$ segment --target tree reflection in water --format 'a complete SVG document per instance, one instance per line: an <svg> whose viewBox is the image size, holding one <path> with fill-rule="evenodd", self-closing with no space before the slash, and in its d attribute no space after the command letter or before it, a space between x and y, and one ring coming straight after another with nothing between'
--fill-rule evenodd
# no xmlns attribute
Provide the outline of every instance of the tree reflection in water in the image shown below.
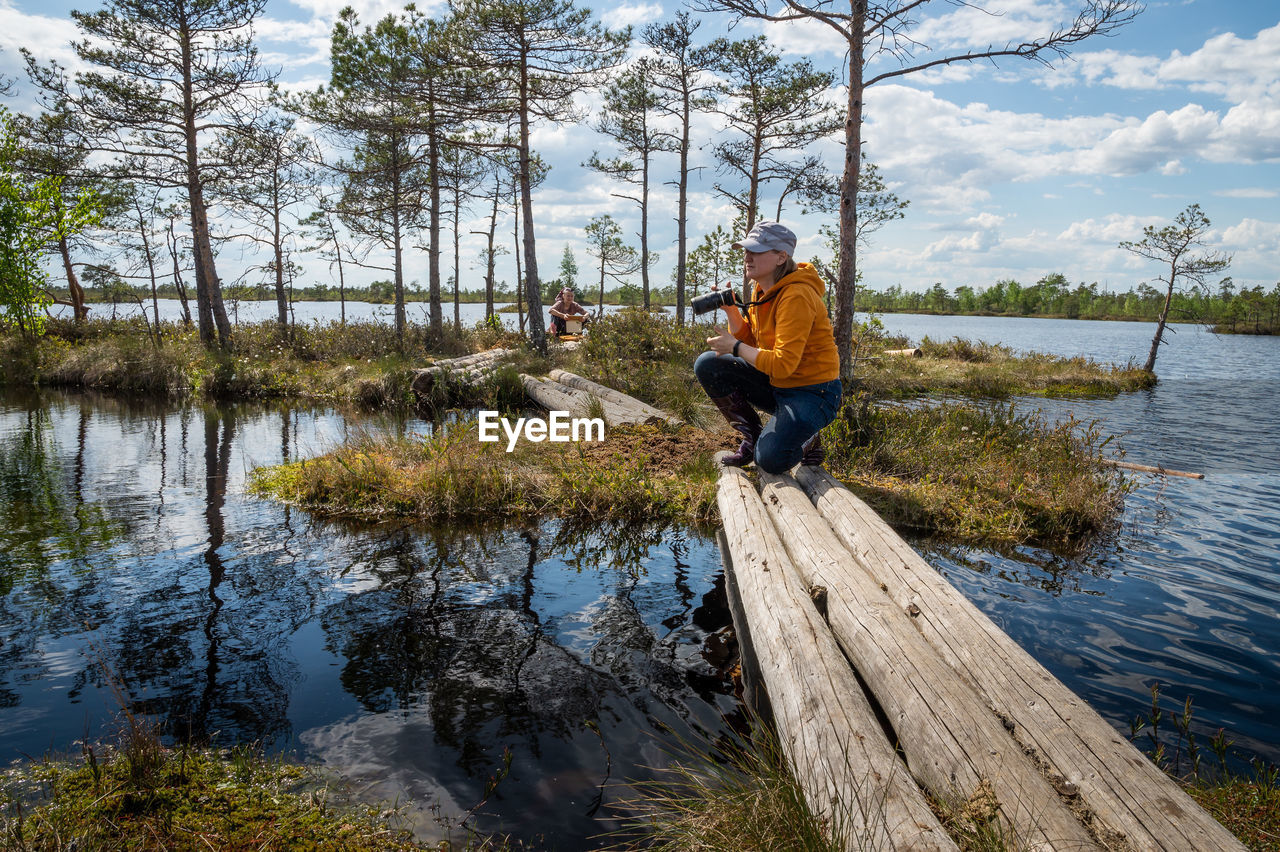
<svg viewBox="0 0 1280 852"><path fill-rule="evenodd" d="M341 682L366 713L307 733L302 739L315 753L338 765L364 764L364 776L381 795L407 795L419 801L438 799L460 810L482 801L485 781L502 767L505 750L513 754L512 770L483 809L482 824L511 826L534 815L546 838L586 837L601 830L593 815L612 791L604 782L642 776L665 761L656 733L664 726L714 735L724 726L718 714L732 709L724 682L699 655L707 626L693 623L694 603L700 599L688 580L687 533L664 529L576 528L550 524L543 528L466 533L408 527L384 531L352 567L379 582L327 608L321 617L329 649L343 660ZM654 584L646 574L647 562L659 566L664 582Z"/></svg>
<svg viewBox="0 0 1280 852"><path fill-rule="evenodd" d="M0 750L6 760L109 732L116 712L99 660L116 676L134 712L152 715L173 737L293 749L371 787L369 793L462 814L485 799L486 783L511 754L510 771L475 816L480 827L510 830L561 849L591 846L616 784L668 762L665 729L718 735L736 705L723 678L702 656L705 637L727 621L715 544L693 531L661 528L570 527L557 523L476 531L387 525L357 527L321 522L242 492L250 468L303 456L341 437L349 422L333 413L240 406L138 403L85 395L22 396L0 392ZM375 428L418 432L424 425L382 421Z"/></svg>

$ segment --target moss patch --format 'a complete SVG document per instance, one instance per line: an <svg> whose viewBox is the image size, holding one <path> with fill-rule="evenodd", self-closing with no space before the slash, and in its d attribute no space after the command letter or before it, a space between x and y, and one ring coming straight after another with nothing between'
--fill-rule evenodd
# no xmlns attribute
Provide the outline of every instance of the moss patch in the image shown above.
<svg viewBox="0 0 1280 852"><path fill-rule="evenodd" d="M4 848L31 850L93 849L100 850L216 849L221 850L393 850L422 848L403 830L390 826L377 809L334 806L320 777L304 766L266 759L247 749L163 748L153 742L145 749L86 746L79 760L45 760L10 768L4 773Z"/></svg>

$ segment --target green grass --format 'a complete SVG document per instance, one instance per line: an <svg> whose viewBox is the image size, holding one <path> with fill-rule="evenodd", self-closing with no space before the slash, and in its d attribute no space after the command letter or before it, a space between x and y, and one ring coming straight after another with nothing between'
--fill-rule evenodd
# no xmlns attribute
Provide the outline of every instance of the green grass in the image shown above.
<svg viewBox="0 0 1280 852"><path fill-rule="evenodd" d="M1171 711L1162 706L1160 684L1156 683L1151 686L1151 707L1149 715L1141 714L1132 720L1130 737L1156 765L1180 782L1191 797L1254 852L1280 852L1280 768L1255 757L1249 760L1247 774L1234 767L1244 762L1231 754L1232 741L1222 728L1205 745L1194 734L1192 700L1188 695L1179 710Z"/></svg>
<svg viewBox="0 0 1280 852"><path fill-rule="evenodd" d="M297 326L285 335L271 322L237 326L231 352L203 348L194 330L164 322L156 339L140 321L95 320L76 325L69 321L50 321L48 333L33 344L12 334L0 334L0 353L13 368L0 375L0 384L67 386L163 397L194 395L220 399L288 399L348 403L370 408L406 410L418 403L410 389L413 370L439 358L447 358L500 345L521 347L518 337L483 324L459 331L450 325L442 336L432 336L424 326L409 324L402 346L389 326L377 322L328 323Z"/></svg>
<svg viewBox="0 0 1280 852"><path fill-rule="evenodd" d="M792 852L832 852L846 848L840 841L838 828L821 824L810 809L801 788L789 770L775 733L756 723L745 740L733 737L697 745L681 742L671 764L653 781L630 784L630 793L617 806L624 824L607 848L614 850L657 850L661 852L746 852L750 850L788 850Z"/></svg>
<svg viewBox="0 0 1280 852"><path fill-rule="evenodd" d="M493 519L553 515L573 520L640 522L678 521L705 527L714 517L715 470L711 460L715 438L697 430L678 431L647 426L611 428L602 443L529 443L522 440L507 454L505 441L480 443L475 423L457 425L425 439L362 435L318 458L254 471L249 486L250 493L273 497L327 516L367 519L405 517L434 522L463 520L480 516Z"/></svg>
<svg viewBox="0 0 1280 852"><path fill-rule="evenodd" d="M871 504L893 527L960 541L996 544L1036 543L1066 548L1113 527L1127 486L1118 470L1100 465L1101 452L1108 442L1095 425L1073 421L1052 425L1035 412L1024 412L1011 405L978 406L951 402L927 406L873 404L866 398L848 401L835 421L824 432L828 470Z"/></svg>
<svg viewBox="0 0 1280 852"><path fill-rule="evenodd" d="M311 769L279 759L269 759L249 748L223 749L161 746L155 736L144 734L115 745L86 744L78 758L47 758L4 770L3 845L10 850L256 850L396 850L421 848L405 830L388 821L395 812L343 803L326 779Z"/></svg>
<svg viewBox="0 0 1280 852"><path fill-rule="evenodd" d="M901 341L870 341L856 371L863 389L875 396L900 398L936 393L962 394L973 397L1002 398L1018 395L1058 397L1108 397L1153 386L1156 378L1131 363L1122 367L1102 365L1081 357L1070 358L1039 353L1018 354L1006 346L957 338L947 341L934 341L926 337L919 347L923 357L915 358L885 355L885 349L897 348Z"/></svg>

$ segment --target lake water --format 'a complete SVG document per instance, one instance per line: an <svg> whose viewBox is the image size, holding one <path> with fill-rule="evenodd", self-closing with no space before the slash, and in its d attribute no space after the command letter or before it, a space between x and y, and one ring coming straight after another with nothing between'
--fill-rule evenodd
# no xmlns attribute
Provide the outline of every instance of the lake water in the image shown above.
<svg viewBox="0 0 1280 852"><path fill-rule="evenodd" d="M327 409L128 402L89 394L0 392L0 760L71 748L76 740L109 732L118 709L109 680L178 736L209 737L222 744L256 741L331 766L368 797L412 799L422 834L432 835L431 804L454 816L482 802L485 782L511 754L511 770L474 819L481 829L507 829L536 846L568 850L596 846L624 780L649 777L673 743L668 727L686 736L719 736L735 706L706 639L727 622L716 544L685 529L649 529L625 538L608 529L570 530L555 522L479 532L333 524L243 494L252 467L318 454L355 429L423 433L431 424L395 418L348 418ZM1112 400L1018 401L1055 417L1100 418L1135 461L1206 473L1204 481L1138 475L1118 535L1072 559L1028 548L1010 554L913 542L933 564L1041 661L1119 728L1150 708L1150 686L1158 681L1170 710L1192 695L1198 737L1226 728L1238 752L1280 762L1280 476L1280 338L1221 337L1181 326L1157 361L1158 387ZM1152 327L1146 324L887 315L885 326L914 338L960 336L1119 362L1145 355Z"/></svg>
<svg viewBox="0 0 1280 852"><path fill-rule="evenodd" d="M1120 534L1073 561L1027 548L1012 555L918 544L932 563L1040 661L1126 733L1133 716L1150 713L1150 686L1159 682L1166 710L1181 709L1185 697L1192 697L1196 733L1202 743L1224 727L1239 752L1280 764L1280 339L1212 334L1199 326L1173 326L1155 364L1160 381L1154 389L1103 400L1019 400L1018 406L1043 409L1048 416L1100 420L1106 432L1117 434L1129 461L1206 474L1203 480L1131 474L1141 486L1127 497ZM886 328L914 339L959 337L1005 343L1021 350L1085 356L1107 362L1144 361L1154 332L1153 323L883 315Z"/></svg>
<svg viewBox="0 0 1280 852"><path fill-rule="evenodd" d="M231 323L252 323L277 320L278 309L275 301L228 300L225 307ZM302 324L338 322L342 316L342 304L336 301L298 301L293 303L293 321ZM378 321L390 324L394 322L394 305L348 301L345 307L346 321ZM117 317L124 318L140 315L140 307L134 303L116 305L106 304L92 304L90 316L96 319ZM481 303L464 303L459 305L459 317L463 327L472 327L485 317L485 305ZM158 304L161 321L180 321L182 317L181 302L175 299L159 299ZM406 316L410 322L424 324L430 319L426 302L408 302L406 306ZM519 328L519 316L514 310L497 314L506 327L515 330ZM450 323L454 316L452 301L442 304L443 320ZM53 316L71 316L67 306L55 305L50 309ZM604 313L611 313L621 309L619 305L604 305ZM153 315L150 301L145 300L147 318ZM495 311L514 303L495 302ZM594 316L597 308L591 307L588 311ZM544 308L544 321L550 319Z"/></svg>

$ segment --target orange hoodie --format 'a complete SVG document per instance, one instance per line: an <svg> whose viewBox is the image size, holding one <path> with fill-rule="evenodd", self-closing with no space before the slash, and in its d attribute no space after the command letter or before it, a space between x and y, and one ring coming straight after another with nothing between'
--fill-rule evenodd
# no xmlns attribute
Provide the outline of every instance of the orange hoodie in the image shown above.
<svg viewBox="0 0 1280 852"><path fill-rule="evenodd" d="M833 330L823 299L825 286L814 268L809 263L799 263L796 270L782 279L771 293L777 293L768 302L747 308L746 321L735 336L742 341L759 349L755 367L769 376L771 385L786 388L817 384L835 379L839 376L839 363ZM762 299L761 288L756 284L752 301Z"/></svg>

